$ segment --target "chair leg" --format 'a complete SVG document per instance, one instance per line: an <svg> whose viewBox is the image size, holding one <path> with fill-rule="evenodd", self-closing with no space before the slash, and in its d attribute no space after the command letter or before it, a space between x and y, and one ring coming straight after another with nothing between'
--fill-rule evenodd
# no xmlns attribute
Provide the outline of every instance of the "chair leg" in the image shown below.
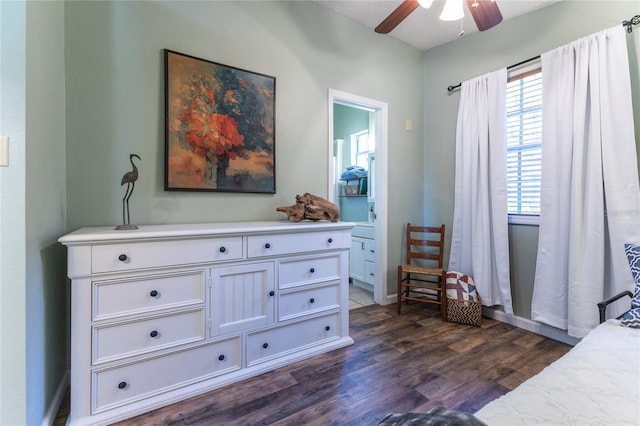
<svg viewBox="0 0 640 426"><path fill-rule="evenodd" d="M440 294L441 298L441 310L442 320L446 322L447 320L447 304L446 283L446 274L444 271L443 274L441 278L441 290Z"/></svg>
<svg viewBox="0 0 640 426"><path fill-rule="evenodd" d="M398 266L397 279L397 313L399 314L401 313L402 291L402 270L401 266Z"/></svg>
<svg viewBox="0 0 640 426"><path fill-rule="evenodd" d="M405 305L409 306L409 299L411 291L411 285L410 287L411 281L411 275L410 273L406 273L406 278L405 276L406 281L405 290Z"/></svg>

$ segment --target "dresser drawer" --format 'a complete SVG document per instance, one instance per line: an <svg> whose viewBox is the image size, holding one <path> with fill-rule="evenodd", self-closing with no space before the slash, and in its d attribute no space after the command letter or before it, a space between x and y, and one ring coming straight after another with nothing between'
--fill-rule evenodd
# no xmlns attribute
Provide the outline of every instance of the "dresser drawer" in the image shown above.
<svg viewBox="0 0 640 426"><path fill-rule="evenodd" d="M340 261L340 255L332 255L330 256L318 257L303 259L281 261L279 264L279 278L278 280L280 289L293 287L321 281L334 280L339 280L341 268Z"/></svg>
<svg viewBox="0 0 640 426"><path fill-rule="evenodd" d="M162 356L112 369L97 370L92 373L92 414L94 414L152 396L215 376L239 369L241 365L241 344L240 337L231 339L185 351Z"/></svg>
<svg viewBox="0 0 640 426"><path fill-rule="evenodd" d="M197 239L177 241L165 241L96 245L91 246L91 273L98 273L124 271L139 269L185 265L208 262L243 259L242 237Z"/></svg>
<svg viewBox="0 0 640 426"><path fill-rule="evenodd" d="M340 307L340 286L336 283L335 285L323 286L304 290L285 293L281 293L279 299L279 320L281 321L313 313Z"/></svg>
<svg viewBox="0 0 640 426"><path fill-rule="evenodd" d="M205 270L196 270L176 274L135 277L121 280L99 281L93 283L93 319L98 320L174 307L186 306L199 303L204 303L205 297Z"/></svg>
<svg viewBox="0 0 640 426"><path fill-rule="evenodd" d="M314 346L327 341L339 338L340 313L314 318L284 326L270 329L247 335L247 365L250 366L254 364L266 361L275 357Z"/></svg>
<svg viewBox="0 0 640 426"><path fill-rule="evenodd" d="M103 326L93 327L93 359L96 364L165 348L173 347L182 344L203 340L205 336L204 313L204 307L196 310L151 318L143 320Z"/></svg>
<svg viewBox="0 0 640 426"><path fill-rule="evenodd" d="M306 252L319 251L342 248L342 233L338 231L324 231L322 232L312 232L292 234L257 235L248 237L248 257L251 258L289 254L296 254Z"/></svg>

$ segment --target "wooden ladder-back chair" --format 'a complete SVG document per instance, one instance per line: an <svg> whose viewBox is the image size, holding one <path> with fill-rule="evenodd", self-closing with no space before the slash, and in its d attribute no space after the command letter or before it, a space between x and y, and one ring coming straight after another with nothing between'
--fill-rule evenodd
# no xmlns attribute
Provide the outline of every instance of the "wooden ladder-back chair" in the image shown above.
<svg viewBox="0 0 640 426"><path fill-rule="evenodd" d="M406 264L398 266L397 287L397 305L398 313L401 313L402 302L414 301L439 305L443 321L446 321L446 272L443 268L443 261L445 230L444 223L439 227L414 226L408 223L406 227L407 257Z"/></svg>

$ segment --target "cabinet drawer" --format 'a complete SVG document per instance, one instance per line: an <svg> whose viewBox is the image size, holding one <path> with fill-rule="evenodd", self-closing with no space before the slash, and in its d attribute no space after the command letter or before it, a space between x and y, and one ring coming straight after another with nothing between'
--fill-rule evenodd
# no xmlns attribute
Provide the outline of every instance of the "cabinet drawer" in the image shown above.
<svg viewBox="0 0 640 426"><path fill-rule="evenodd" d="M91 273L98 273L124 271L139 269L193 264L198 263L241 259L243 255L242 244L242 237L199 239L177 241L164 241L98 245L91 246Z"/></svg>
<svg viewBox="0 0 640 426"><path fill-rule="evenodd" d="M204 339L204 307L196 310L137 321L97 327L93 327L93 354L94 364L113 360L151 351L175 346Z"/></svg>
<svg viewBox="0 0 640 426"><path fill-rule="evenodd" d="M372 285L376 284L375 283L375 263L367 261L365 263L365 277L364 275L365 280L364 281Z"/></svg>
<svg viewBox="0 0 640 426"><path fill-rule="evenodd" d="M248 366L282 355L314 346L339 337L340 314L335 314L313 318L308 320L247 335L247 362Z"/></svg>
<svg viewBox="0 0 640 426"><path fill-rule="evenodd" d="M372 262L375 262L375 240L365 240L365 260Z"/></svg>
<svg viewBox="0 0 640 426"><path fill-rule="evenodd" d="M283 261L279 263L279 289L294 287L310 283L331 280L339 280L341 268L339 255L320 257L287 261Z"/></svg>
<svg viewBox="0 0 640 426"><path fill-rule="evenodd" d="M205 270L197 270L182 273L167 275L143 276L122 280L100 281L93 283L93 319L98 320L132 314L152 311L172 307L185 306L198 303L204 303L205 293Z"/></svg>
<svg viewBox="0 0 640 426"><path fill-rule="evenodd" d="M325 231L323 232L313 232L293 234L262 235L248 236L248 257L250 258L288 254L294 254L306 252L327 250L332 249L337 249L342 247L342 233L338 231Z"/></svg>
<svg viewBox="0 0 640 426"><path fill-rule="evenodd" d="M279 320L285 320L321 311L340 307L340 288L338 284L325 286L286 293L281 293L279 300Z"/></svg>
<svg viewBox="0 0 640 426"><path fill-rule="evenodd" d="M240 337L231 339L185 351L154 358L138 363L134 363L116 368L96 371L92 372L92 415L96 413L129 403L218 375L239 369L241 364L240 345Z"/></svg>

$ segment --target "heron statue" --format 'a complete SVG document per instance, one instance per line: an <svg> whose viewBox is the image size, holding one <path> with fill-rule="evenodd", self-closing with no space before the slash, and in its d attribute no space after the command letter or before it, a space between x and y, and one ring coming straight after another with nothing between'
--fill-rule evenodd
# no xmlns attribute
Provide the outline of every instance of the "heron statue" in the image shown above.
<svg viewBox="0 0 640 426"><path fill-rule="evenodd" d="M129 158L133 169L124 174L121 180L121 185L127 185L124 197L123 196L122 204L123 224L116 227L116 230L138 229L138 227L130 224L129 200L134 190L136 182L138 178L138 169L133 160L134 157L141 161L141 158L136 154L130 154Z"/></svg>

